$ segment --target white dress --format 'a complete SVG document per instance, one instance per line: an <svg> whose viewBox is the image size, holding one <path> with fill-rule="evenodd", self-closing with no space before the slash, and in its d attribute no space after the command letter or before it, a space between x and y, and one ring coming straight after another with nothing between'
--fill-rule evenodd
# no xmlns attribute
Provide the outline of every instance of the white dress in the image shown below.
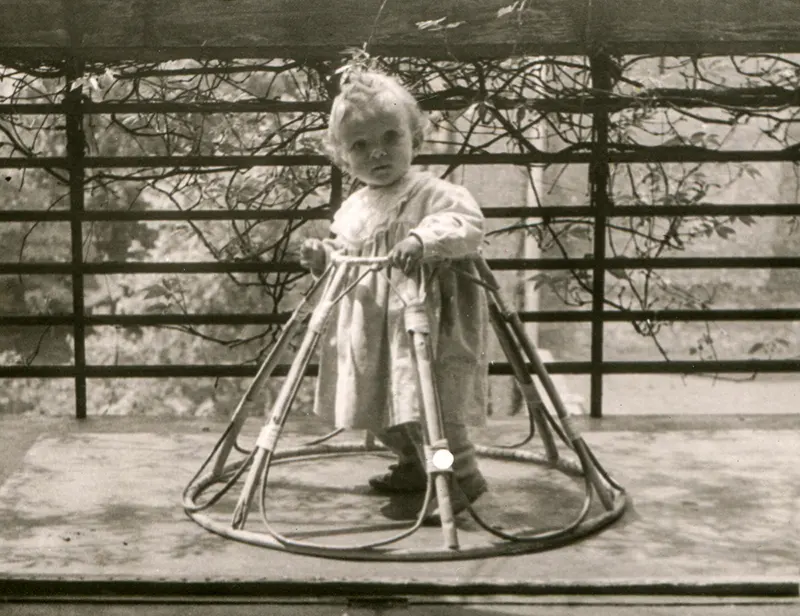
<svg viewBox="0 0 800 616"><path fill-rule="evenodd" d="M386 256L397 243L412 234L422 240L426 274L433 276L424 302L430 319L436 383L445 422L480 426L486 415L488 360L487 346L488 312L485 290L457 272L478 276L474 266L466 257L478 255L482 246L484 218L476 201L464 187L442 180L426 172L411 171L392 187L364 187L349 197L335 214L331 229L336 238L331 244L348 254L362 256ZM409 281L402 272L394 268L366 275L338 305L320 342L320 371L316 385L315 412L337 427L364 429L378 433L392 426L422 419L423 411L410 343L403 316L404 302L393 289L408 289ZM348 282L355 281L367 266L351 267Z"/></svg>

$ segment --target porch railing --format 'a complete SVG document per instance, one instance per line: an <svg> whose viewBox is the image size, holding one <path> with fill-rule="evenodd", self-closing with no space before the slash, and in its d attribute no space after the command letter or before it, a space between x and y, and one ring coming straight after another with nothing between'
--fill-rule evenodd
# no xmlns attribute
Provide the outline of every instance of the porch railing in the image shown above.
<svg viewBox="0 0 800 616"><path fill-rule="evenodd" d="M60 104L0 105L0 114L62 114L66 123L66 156L45 158L0 157L0 169L62 169L69 174L69 210L0 210L0 223L69 222L72 251L70 262L33 263L15 262L0 263L0 272L7 275L69 275L72 281L72 310L71 314L0 315L0 327L69 326L75 338L73 365L0 366L0 378L74 378L77 419L87 417L86 379L161 377L247 377L255 374L255 365L87 365L84 340L87 329L96 326L237 325L281 323L289 316L284 314L104 315L85 314L84 277L98 274L274 272L300 272L298 263L227 262L83 262L84 224L100 221L108 222L325 218L326 211L92 211L84 209L84 186L86 169L137 167L142 168L242 168L273 165L328 165L323 156L174 156L110 157L86 155L83 119L90 114L152 112L319 111L324 104L287 102L188 104L173 102L133 103L95 103L84 100L76 89ZM578 216L594 218L595 240L591 257L576 259L489 259L493 270L589 270L593 275L591 311L522 311L523 322L589 322L591 329L590 361L559 361L546 366L554 374L589 374L591 379L590 415L601 417L604 374L800 372L800 359L758 359L718 361L607 361L602 350L605 323L652 319L674 321L791 321L799 319L795 309L733 309L711 310L613 311L604 307L605 275L611 269L654 267L660 269L755 268L800 268L800 256L706 257L666 257L655 259L609 257L605 250L605 223L611 216L800 216L800 204L753 204L642 206L614 206L608 198L609 164L624 162L779 162L800 160L799 149L710 151L683 147L655 147L642 151L615 152L608 148L608 113L634 103L624 97L599 94L591 99L530 101L531 107L551 111L579 111L593 115L594 139L592 151L477 154L470 155L432 154L417 157L420 164L508 165L589 164L591 199L587 206L557 205L542 207L488 205L484 211L488 218L541 218L549 220ZM800 105L800 93L743 90L739 92L705 93L706 105L716 97L726 104L760 101L770 104ZM661 104L699 105L693 97L678 90L662 92ZM601 57L593 59L593 77L600 92L609 71ZM512 374L507 364L493 364L490 373L500 375Z"/></svg>

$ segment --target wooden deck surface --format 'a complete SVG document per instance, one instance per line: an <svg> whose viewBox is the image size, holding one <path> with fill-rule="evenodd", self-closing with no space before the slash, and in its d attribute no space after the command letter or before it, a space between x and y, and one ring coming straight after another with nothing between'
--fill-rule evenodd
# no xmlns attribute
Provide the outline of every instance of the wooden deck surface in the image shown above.
<svg viewBox="0 0 800 616"><path fill-rule="evenodd" d="M366 563L315 558L240 544L207 532L188 519L181 508L181 491L225 427L220 423L121 419L71 420L2 419L3 472L0 494L0 574L11 576L103 576L121 579L347 581L442 583L443 587L477 584L605 585L632 585L656 582L697 584L714 579L756 583L798 579L800 492L798 416L696 418L677 423L660 418L603 420L602 429L591 429L592 420L582 419L584 437L602 464L629 491L634 507L618 523L573 545L529 555L437 563ZM388 460L369 454L320 462L308 461L274 468L270 493L270 519L285 532L312 531L334 524L353 525L381 523L380 507L385 501L363 489L368 475L384 468ZM477 503L480 512L498 524L566 524L581 505L582 485L548 470L506 461L482 460L493 490ZM477 442L507 442L522 431L520 421L496 422L475 437ZM459 524L465 543L484 541L483 531L467 518ZM411 540L420 546L441 542L438 528L425 528ZM280 444L286 447L307 437L307 427L290 427ZM250 443L261 424L252 420L241 436L244 445ZM212 513L225 521L233 502L222 501ZM247 526L257 533L263 528L256 508ZM241 491L238 487L230 492L234 501Z"/></svg>

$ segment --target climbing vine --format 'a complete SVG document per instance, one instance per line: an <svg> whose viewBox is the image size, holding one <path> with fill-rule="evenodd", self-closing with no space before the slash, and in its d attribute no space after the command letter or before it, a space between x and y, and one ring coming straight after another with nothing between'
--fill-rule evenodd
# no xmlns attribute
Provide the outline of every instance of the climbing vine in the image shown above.
<svg viewBox="0 0 800 616"><path fill-rule="evenodd" d="M513 233L532 236L544 257L579 259L591 250L596 226L591 214L571 215L558 206L589 206L587 168L596 146L592 115L602 108L610 113L608 201L614 206L665 206L680 212L609 217L606 229L607 256L643 258L645 266L607 271L605 305L619 311L712 308L718 287L658 269L655 259L732 245L740 234L763 223L753 214L687 214L686 208L760 194L758 186L778 180L763 169L796 158L800 61L791 57L764 55L744 57L610 57L610 90L594 86L590 59L583 57L529 57L467 61L373 57L362 47L330 61L303 62L291 60L86 64L81 75L70 77L65 66L9 65L0 68L0 157L35 160L66 155L63 103L68 93L82 92L86 154L112 164L92 166L85 179L87 209L126 210L162 209L264 212L266 216L172 223L102 221L87 224L83 240L87 261L213 259L222 262L295 262L297 245L305 235L326 233L324 220L355 185L334 172L321 156L327 107L342 71L368 65L395 74L412 89L431 117L432 131L423 154L437 154L442 176L450 176L475 156L524 155L530 160L512 159L526 173L534 199L535 214L513 219L490 233L491 242ZM208 286L178 275L96 279L87 288L88 311L192 314L236 305L277 313L291 309L305 273L291 267L281 272L226 274ZM55 209L67 207L69 177L58 165L8 172L1 191L8 209ZM240 353L236 361L254 361L263 354L278 327L186 326L169 327ZM575 266L562 271L547 269L531 274L531 283L567 308L591 305L593 271ZM45 222L13 224L4 230L4 261L36 259L65 243L63 234L44 232ZM68 310L67 284L45 286L19 279L14 290L15 312ZM668 321L631 319L632 328L669 360L673 354L660 340ZM713 326L707 323L705 332L683 350L696 358L719 358ZM796 342L778 336L751 344L750 354L796 354ZM784 217L779 228L785 243L796 241L797 217ZM458 23L418 23L419 29L437 31ZM288 220L267 214L276 212L301 212ZM38 105L36 113L19 113L28 105ZM767 162L752 162L751 149ZM559 209L558 215L543 215L548 207ZM484 203L489 208L508 204Z"/></svg>

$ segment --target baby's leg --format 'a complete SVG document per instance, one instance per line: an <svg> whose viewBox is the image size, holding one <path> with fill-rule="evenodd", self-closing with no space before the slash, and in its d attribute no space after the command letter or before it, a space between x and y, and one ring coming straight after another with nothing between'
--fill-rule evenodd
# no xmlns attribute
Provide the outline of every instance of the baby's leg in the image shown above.
<svg viewBox="0 0 800 616"><path fill-rule="evenodd" d="M440 363L436 369L437 387L440 398L444 434L454 458L453 473L461 489L471 503L487 490L487 484L479 469L475 448L469 437L467 426L471 421L478 423L485 414L486 388L484 371L482 365L472 362L453 361Z"/></svg>
<svg viewBox="0 0 800 616"><path fill-rule="evenodd" d="M391 427L375 435L377 439L389 448L398 458L398 462L390 466L390 471L385 474L372 477L369 481L370 486L377 492L387 494L423 492L426 486L426 478L422 455L422 440L418 424L409 423Z"/></svg>
<svg viewBox="0 0 800 616"><path fill-rule="evenodd" d="M371 478L370 484L376 491L384 493L405 493L422 491L426 488L426 483L422 433L419 424L409 423L391 428L376 436L398 456L398 462L388 474ZM488 485L479 468L475 448L470 439L466 426L461 422L444 422L444 433L450 450L454 457L453 474L457 482L459 493L453 495L462 505L457 509L463 509L465 505L461 492L468 503L472 503L488 490Z"/></svg>
<svg viewBox="0 0 800 616"><path fill-rule="evenodd" d="M454 457L453 468L453 473L459 488L470 503L474 502L477 498L487 491L488 485L479 468L475 448L469 437L468 431L464 423L444 422L444 430L450 450Z"/></svg>
<svg viewBox="0 0 800 616"><path fill-rule="evenodd" d="M409 423L390 427L375 435L381 442L397 455L400 462L404 463L419 462L418 447L421 447L421 438L418 425L414 423Z"/></svg>
<svg viewBox="0 0 800 616"><path fill-rule="evenodd" d="M464 510L488 490L488 485L478 466L475 448L469 439L466 427L463 423L453 422L445 422L443 428L450 449L454 456L452 477L456 480L450 484L451 505L453 513L457 514ZM394 441L399 457L402 446L404 456L411 457L414 449L419 461L415 476L420 493L425 489L427 480L423 464L422 434L417 424L405 424L409 426L414 425L414 429L409 429L395 440L391 435L389 439ZM406 520L416 518L419 514L419 508L422 504L420 500L414 501L415 506L410 506L402 501L394 500L381 508L381 512L391 520ZM438 501L435 497L431 502L425 516L425 523L439 523ZM398 494L400 490L382 490L388 494ZM386 477L393 475L389 473Z"/></svg>

